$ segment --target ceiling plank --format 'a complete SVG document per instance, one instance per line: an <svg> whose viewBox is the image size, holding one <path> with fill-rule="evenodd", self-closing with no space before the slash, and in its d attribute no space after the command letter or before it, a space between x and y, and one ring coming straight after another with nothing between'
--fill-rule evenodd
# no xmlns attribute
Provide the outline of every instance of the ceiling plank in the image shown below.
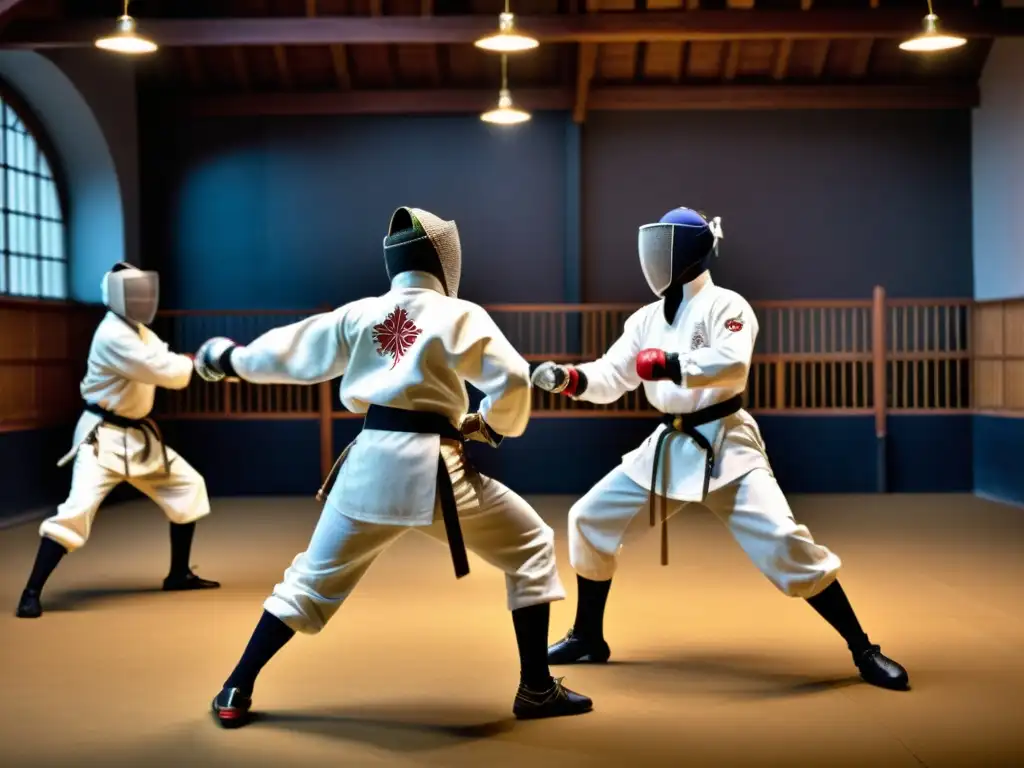
<svg viewBox="0 0 1024 768"><path fill-rule="evenodd" d="M700 110L849 109L946 109L975 107L980 102L977 86L928 84L913 86L839 85L817 86L787 86L783 85L664 87L606 86L589 89L587 103L589 111L657 110L662 111ZM492 105L494 95L492 90L450 90L418 91L387 90L383 91L219 95L215 97L193 96L178 106L195 116L254 116L258 115L479 113ZM574 109L574 93L562 89L516 89L516 104L537 111Z"/></svg>
<svg viewBox="0 0 1024 768"><path fill-rule="evenodd" d="M765 10L744 12L708 10L651 13L627 12L520 17L519 24L542 43L594 42L602 43L674 40L822 39L899 38L920 29L920 12L916 9L893 9L869 11L819 10L814 12ZM163 46L368 44L466 44L493 30L493 19L488 15L438 16L327 17L146 20L145 32ZM14 20L0 38L0 47L13 48L91 47L96 36L110 29L107 20L87 21L38 22ZM1024 8L982 8L945 11L943 25L966 37L1024 37Z"/></svg>
<svg viewBox="0 0 1024 768"><path fill-rule="evenodd" d="M792 53L793 43L792 39L782 39L779 44L773 68L772 75L775 80L783 80L786 76L788 72L790 57Z"/></svg>
<svg viewBox="0 0 1024 768"><path fill-rule="evenodd" d="M575 103L573 113L574 123L581 124L585 122L588 98L592 80L596 69L598 50L598 45L591 43L584 43L579 46Z"/></svg>

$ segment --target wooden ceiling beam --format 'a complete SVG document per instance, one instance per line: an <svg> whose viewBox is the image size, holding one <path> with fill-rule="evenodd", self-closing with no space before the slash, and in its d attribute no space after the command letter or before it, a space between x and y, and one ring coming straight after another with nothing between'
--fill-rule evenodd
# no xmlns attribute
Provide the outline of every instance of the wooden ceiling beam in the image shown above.
<svg viewBox="0 0 1024 768"><path fill-rule="evenodd" d="M577 74L577 80L573 118L575 123L582 124L585 120L590 87L596 68L598 53L598 45L591 43L584 43L579 46Z"/></svg>
<svg viewBox="0 0 1024 768"><path fill-rule="evenodd" d="M251 83L243 49L239 47L233 47L231 50L233 66L235 71L235 75L239 83L243 90L249 90L251 87Z"/></svg>
<svg viewBox="0 0 1024 768"><path fill-rule="evenodd" d="M772 75L775 80L781 80L785 79L788 72L790 58L792 53L793 41L789 39L784 39L779 43L774 62Z"/></svg>
<svg viewBox="0 0 1024 768"><path fill-rule="evenodd" d="M882 9L853 11L824 9L810 12L765 10L701 10L657 13L627 12L519 17L518 23L543 43L604 43L649 41L806 39L899 38L919 31L922 13L917 9ZM493 17L484 14L464 16L417 16L200 19L141 19L139 29L163 46L386 44L467 44L493 31ZM91 47L95 38L109 31L109 20L47 22L13 21L0 37L0 48ZM944 11L943 27L966 37L1024 37L1024 8L981 8Z"/></svg>
<svg viewBox="0 0 1024 768"><path fill-rule="evenodd" d="M948 109L976 107L980 102L977 86L928 84L907 86L830 85L826 86L789 86L785 85L664 87L632 86L590 88L587 100L587 111L682 110L866 109ZM478 113L492 106L494 95L492 90L442 90L424 91L393 90L308 93L244 94L189 97L176 106L184 111L197 116L315 115L412 114L441 114ZM563 89L516 89L516 104L533 111L557 111L574 110L576 101L574 92Z"/></svg>

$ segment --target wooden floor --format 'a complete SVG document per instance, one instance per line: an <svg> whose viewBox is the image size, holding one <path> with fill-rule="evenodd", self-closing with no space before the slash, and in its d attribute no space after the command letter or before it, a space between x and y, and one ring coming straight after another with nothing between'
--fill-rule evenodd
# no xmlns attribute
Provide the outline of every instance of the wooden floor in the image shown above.
<svg viewBox="0 0 1024 768"><path fill-rule="evenodd" d="M898 694L859 684L844 645L804 602L782 597L751 567L717 521L701 509L672 521L672 566L658 566L658 536L648 535L627 548L610 600L607 632L616 664L566 670L567 683L595 698L595 712L578 718L518 724L509 717L518 668L501 575L473 557L471 577L456 584L444 548L417 533L406 536L382 557L331 625L317 638L298 637L267 667L255 695L264 719L243 730L225 733L212 723L207 707L246 642L264 597L310 534L319 509L312 500L223 500L199 528L193 559L201 574L224 581L221 591L181 595L155 592L167 566L167 525L152 505L134 502L101 511L90 546L63 562L46 593L47 614L39 621L17 621L12 612L38 544L34 524L0 531L0 702L0 766L529 766L640 768L644 766L1024 766L1024 511L963 496L806 496L792 499L797 517L844 559L843 582L871 638L910 670L913 691ZM570 626L576 591L565 553L564 518L571 498L539 498L533 500L557 529L562 572L571 598L553 608L553 636Z"/></svg>

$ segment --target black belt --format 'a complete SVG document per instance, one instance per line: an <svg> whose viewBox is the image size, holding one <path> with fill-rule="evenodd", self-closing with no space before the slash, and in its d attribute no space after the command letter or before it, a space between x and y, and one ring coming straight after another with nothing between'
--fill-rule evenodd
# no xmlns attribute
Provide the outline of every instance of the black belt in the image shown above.
<svg viewBox="0 0 1024 768"><path fill-rule="evenodd" d="M372 405L366 415L363 428L382 431L421 434L436 434L442 438L464 442L464 438L460 430L453 426L447 417L438 413L415 411ZM461 529L453 486L443 456L439 453L437 469L437 489L443 520L452 557L456 578L461 578L469 574L468 557ZM317 496L322 500L326 498L334 481L338 469L345 454L343 452Z"/></svg>
<svg viewBox="0 0 1024 768"><path fill-rule="evenodd" d="M707 496L715 462L714 449L710 442L697 428L735 414L742 408L743 395L736 395L728 400L720 402L691 413L674 415L668 413L661 419L667 428L662 432L657 441L653 463L650 497L650 524L653 528L656 523L655 503L657 478L663 446L669 435L678 432L692 438L705 453L705 469L701 501ZM666 496L662 495L662 518L661 561L662 565L668 565L667 504Z"/></svg>
<svg viewBox="0 0 1024 768"><path fill-rule="evenodd" d="M156 422L152 418L138 419L128 418L109 411L98 404L86 403L84 410L102 418L104 423L126 430L131 429L137 429L143 434L145 442L142 459L145 460L149 457L151 449L151 438L155 439L160 446L165 470L169 475L170 465L162 434ZM125 476L130 476L129 458L127 447L127 431L124 437L124 457Z"/></svg>

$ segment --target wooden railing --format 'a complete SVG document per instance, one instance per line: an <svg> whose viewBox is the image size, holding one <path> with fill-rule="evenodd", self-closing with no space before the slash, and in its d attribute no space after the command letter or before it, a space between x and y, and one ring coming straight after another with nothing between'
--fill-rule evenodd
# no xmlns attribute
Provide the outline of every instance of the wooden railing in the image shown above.
<svg viewBox="0 0 1024 768"><path fill-rule="evenodd" d="M760 329L746 399L749 410L765 413L821 415L874 415L879 435L884 435L886 414L945 414L979 412L1024 416L1024 300L977 303L967 300L893 300L878 288L872 297L853 301L755 302ZM90 338L103 309L60 302L22 301L0 297L0 432L74 420L80 409L78 387ZM487 308L510 340L528 360L584 361L598 358L616 339L635 306L586 304L582 305L500 305ZM313 387L194 384L184 391L160 393L158 415L174 419L318 419L326 436L333 420L353 417L338 402L336 382ZM177 350L194 350L209 336L226 335L244 344L268 329L307 317L311 311L212 312L170 311L161 313L154 328ZM536 417L623 417L651 415L641 389L608 406L595 406L540 392L533 394Z"/></svg>
<svg viewBox="0 0 1024 768"><path fill-rule="evenodd" d="M57 301L24 300L0 297L0 432L24 430L73 421L82 412L78 385L84 371L91 336L102 313L102 308Z"/></svg>
<svg viewBox="0 0 1024 768"><path fill-rule="evenodd" d="M869 300L762 302L754 304L760 327L746 398L748 409L761 412L845 415L874 414L882 419L886 412L963 412L971 408L970 389L972 306L971 300L888 300L880 287ZM619 336L635 305L500 305L487 308L513 345L530 361L577 362L599 358ZM288 419L350 416L337 401L336 387L253 386L243 383L213 386L197 383L181 393L165 393L160 406L166 417L192 419ZM244 344L270 328L299 320L311 312L169 311L161 314L156 330L178 349L194 349L209 336L224 335ZM641 389L608 406L597 406L535 391L534 411L537 416L583 417L638 416L652 413ZM331 405L324 409L320 400L325 390Z"/></svg>

